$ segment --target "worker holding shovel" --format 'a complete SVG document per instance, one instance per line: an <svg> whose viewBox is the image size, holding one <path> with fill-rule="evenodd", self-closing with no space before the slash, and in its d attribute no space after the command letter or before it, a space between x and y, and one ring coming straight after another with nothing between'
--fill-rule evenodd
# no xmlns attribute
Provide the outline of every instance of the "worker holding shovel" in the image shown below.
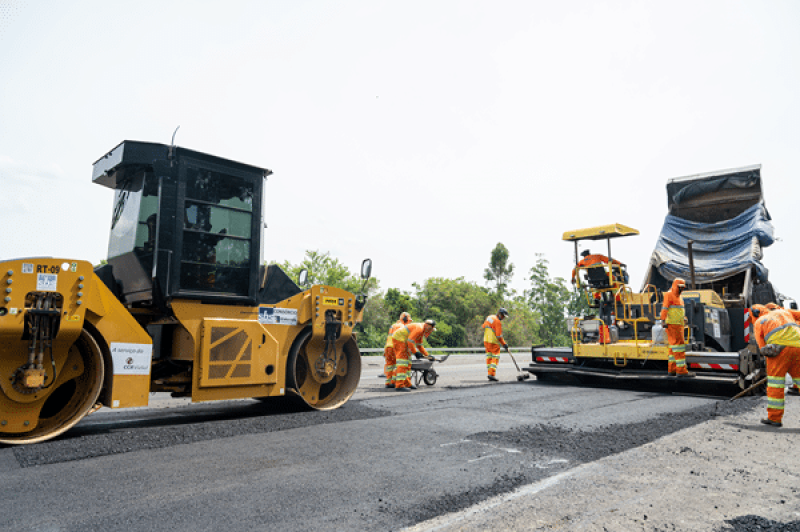
<svg viewBox="0 0 800 532"><path fill-rule="evenodd" d="M504 308L499 308L497 314L488 316L483 324L484 334L484 344L486 352L486 361L489 381L498 381L496 374L497 367L501 346L509 353L508 345L503 337L502 326L501 321L508 316L508 311Z"/></svg>

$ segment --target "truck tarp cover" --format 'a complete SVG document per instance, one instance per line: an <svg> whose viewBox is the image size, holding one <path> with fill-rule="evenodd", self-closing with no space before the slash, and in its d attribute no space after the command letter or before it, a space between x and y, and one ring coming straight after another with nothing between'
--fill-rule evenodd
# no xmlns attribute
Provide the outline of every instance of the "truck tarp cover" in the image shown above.
<svg viewBox="0 0 800 532"><path fill-rule="evenodd" d="M762 255L761 248L771 245L774 240L774 230L768 213L762 201L749 208L734 218L716 223L698 223L671 215L667 215L660 235L651 259L652 263L663 277L670 281L678 277L688 280L690 276L687 241L692 240L693 261L696 283L706 283L726 278L746 270L754 265L759 280L766 281L768 271L760 262Z"/></svg>

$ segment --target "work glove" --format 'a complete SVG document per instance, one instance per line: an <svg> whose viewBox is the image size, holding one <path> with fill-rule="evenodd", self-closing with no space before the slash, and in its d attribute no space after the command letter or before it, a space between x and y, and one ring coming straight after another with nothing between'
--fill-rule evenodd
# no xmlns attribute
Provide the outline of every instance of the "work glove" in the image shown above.
<svg viewBox="0 0 800 532"><path fill-rule="evenodd" d="M507 344L506 344L504 345L503 346L504 350L508 353L509 353L509 348Z"/></svg>
<svg viewBox="0 0 800 532"><path fill-rule="evenodd" d="M768 357L772 357L776 356L780 354L784 347L785 346L773 344L767 344L765 347L760 349L760 353L764 356Z"/></svg>

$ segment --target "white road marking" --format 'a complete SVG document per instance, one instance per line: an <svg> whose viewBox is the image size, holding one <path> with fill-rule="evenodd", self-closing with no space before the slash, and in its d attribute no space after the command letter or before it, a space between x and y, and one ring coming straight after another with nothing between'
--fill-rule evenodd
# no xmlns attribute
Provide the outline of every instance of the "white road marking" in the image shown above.
<svg viewBox="0 0 800 532"><path fill-rule="evenodd" d="M559 474L536 483L518 489L507 495L497 497L487 502L478 504L468 509L432 519L409 528L404 529L404 532L436 532L482 512L490 510L520 497L533 495L556 485L563 480L584 470L595 467L595 463L589 463Z"/></svg>

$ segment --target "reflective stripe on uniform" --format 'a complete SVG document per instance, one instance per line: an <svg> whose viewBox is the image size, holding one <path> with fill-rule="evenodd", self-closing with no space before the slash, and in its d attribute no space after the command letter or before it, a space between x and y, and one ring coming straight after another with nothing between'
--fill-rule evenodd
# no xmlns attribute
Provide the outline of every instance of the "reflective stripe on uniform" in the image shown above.
<svg viewBox="0 0 800 532"><path fill-rule="evenodd" d="M785 384L785 377L781 376L782 377L773 377L767 376L767 386L770 388L784 388Z"/></svg>
<svg viewBox="0 0 800 532"><path fill-rule="evenodd" d="M782 398L768 398L767 408L771 409L780 410L785 410L785 400Z"/></svg>

